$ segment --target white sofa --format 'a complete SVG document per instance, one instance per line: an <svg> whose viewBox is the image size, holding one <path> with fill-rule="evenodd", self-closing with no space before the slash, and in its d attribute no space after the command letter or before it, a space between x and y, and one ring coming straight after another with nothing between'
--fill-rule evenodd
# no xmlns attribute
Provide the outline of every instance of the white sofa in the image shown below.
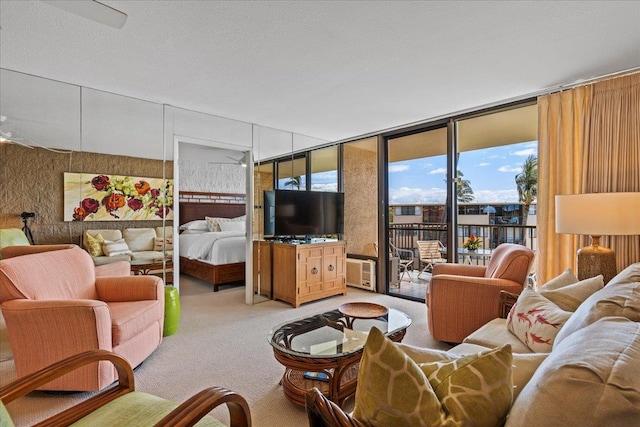
<svg viewBox="0 0 640 427"><path fill-rule="evenodd" d="M507 328L508 319L495 319L471 334L459 345L451 349L449 353L460 355L483 351L507 343L511 345L514 356L513 378L515 398L507 419L506 427L535 426L623 426L640 425L640 262L628 267L603 287L585 298L560 327L548 353L535 353Z"/></svg>
<svg viewBox="0 0 640 427"><path fill-rule="evenodd" d="M127 228L123 230L115 229L94 229L86 230L83 239L83 246L92 256L95 265L101 265L118 261L145 260L160 260L165 256L169 258L173 256L172 233L172 226L149 228L151 227ZM129 253L110 256L105 254L104 250L97 253L91 250L87 235L91 236L100 240L113 242L124 240ZM163 235L165 247L163 251Z"/></svg>

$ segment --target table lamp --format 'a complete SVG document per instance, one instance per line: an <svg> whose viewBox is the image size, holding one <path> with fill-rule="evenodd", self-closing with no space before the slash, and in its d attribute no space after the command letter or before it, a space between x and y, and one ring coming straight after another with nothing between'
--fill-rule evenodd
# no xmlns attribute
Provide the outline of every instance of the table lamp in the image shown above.
<svg viewBox="0 0 640 427"><path fill-rule="evenodd" d="M640 192L620 192L618 193L595 193L555 196L556 233L588 235L591 237L591 245L578 250L577 257L577 277L581 280L603 274L605 284L614 277L617 273L614 251L599 245L600 235L640 235Z"/></svg>

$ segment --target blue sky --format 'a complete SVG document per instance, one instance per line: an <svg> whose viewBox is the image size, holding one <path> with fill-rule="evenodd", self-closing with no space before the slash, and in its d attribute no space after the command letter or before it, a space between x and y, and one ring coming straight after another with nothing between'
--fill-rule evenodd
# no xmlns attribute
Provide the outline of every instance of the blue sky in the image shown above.
<svg viewBox="0 0 640 427"><path fill-rule="evenodd" d="M476 202L483 203L509 202L518 203L518 195L515 183L515 176L522 170L522 165L528 156L532 154L537 154L537 141L528 142L479 150L464 152L460 154L459 163L459 169L469 181L476 197ZM445 203L446 184L444 180L446 176L446 155L398 162L389 164L389 204Z"/></svg>

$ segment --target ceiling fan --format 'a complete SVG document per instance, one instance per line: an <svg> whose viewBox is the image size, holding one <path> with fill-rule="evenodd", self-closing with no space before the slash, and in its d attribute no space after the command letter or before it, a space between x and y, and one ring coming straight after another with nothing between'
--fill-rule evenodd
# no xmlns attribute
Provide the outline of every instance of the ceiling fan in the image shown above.
<svg viewBox="0 0 640 427"><path fill-rule="evenodd" d="M208 164L221 164L236 165L244 167L248 167L245 161L244 160L244 155L239 159L237 159L233 157L229 156L223 156L226 158L230 160L230 162L222 161L223 162L218 161L212 162L208 162Z"/></svg>
<svg viewBox="0 0 640 427"><path fill-rule="evenodd" d="M40 0L45 3L58 8L96 22L119 29L123 27L127 19L127 15L120 11L97 1L93 0Z"/></svg>

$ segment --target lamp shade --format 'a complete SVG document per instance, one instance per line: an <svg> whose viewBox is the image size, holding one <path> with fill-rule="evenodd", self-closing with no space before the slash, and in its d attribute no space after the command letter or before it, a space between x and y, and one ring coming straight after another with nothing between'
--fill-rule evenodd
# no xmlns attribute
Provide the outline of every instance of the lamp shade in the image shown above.
<svg viewBox="0 0 640 427"><path fill-rule="evenodd" d="M598 236L609 235L640 235L640 192L620 192L618 193L593 193L569 195L555 195L556 233Z"/></svg>

